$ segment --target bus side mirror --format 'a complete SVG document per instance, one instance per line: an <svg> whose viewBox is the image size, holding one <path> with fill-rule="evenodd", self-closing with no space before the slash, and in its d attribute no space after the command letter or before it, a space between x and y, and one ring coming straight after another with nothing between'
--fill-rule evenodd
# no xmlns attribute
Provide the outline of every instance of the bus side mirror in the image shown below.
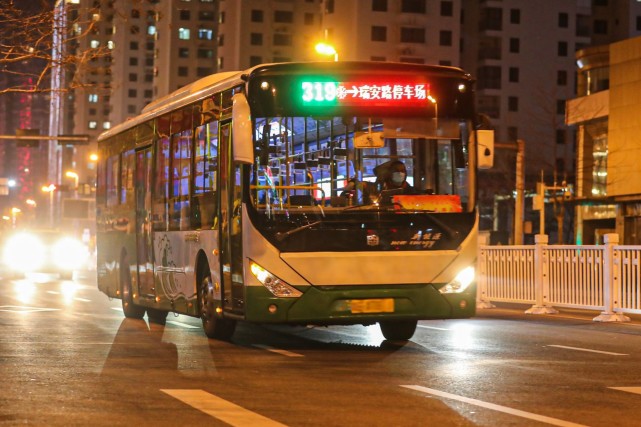
<svg viewBox="0 0 641 427"><path fill-rule="evenodd" d="M232 118L232 139L234 161L249 164L254 164L254 149L251 116L249 105L245 96L243 93L237 93L232 98L233 105Z"/></svg>
<svg viewBox="0 0 641 427"><path fill-rule="evenodd" d="M493 167L494 155L494 130L476 130L477 138L477 147L478 159L477 163L479 169L488 169Z"/></svg>

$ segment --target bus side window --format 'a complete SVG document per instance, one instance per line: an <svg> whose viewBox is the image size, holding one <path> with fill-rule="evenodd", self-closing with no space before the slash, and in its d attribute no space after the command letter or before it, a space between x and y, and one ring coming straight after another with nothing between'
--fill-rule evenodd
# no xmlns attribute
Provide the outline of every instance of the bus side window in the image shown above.
<svg viewBox="0 0 641 427"><path fill-rule="evenodd" d="M216 179L218 155L218 121L204 124L196 129L196 133L194 153L193 193L191 211L192 228L211 229L215 224L214 220L216 212Z"/></svg>
<svg viewBox="0 0 641 427"><path fill-rule="evenodd" d="M119 168L119 155L115 155L107 158L106 183L106 200L107 206L112 206L118 204L118 190Z"/></svg>

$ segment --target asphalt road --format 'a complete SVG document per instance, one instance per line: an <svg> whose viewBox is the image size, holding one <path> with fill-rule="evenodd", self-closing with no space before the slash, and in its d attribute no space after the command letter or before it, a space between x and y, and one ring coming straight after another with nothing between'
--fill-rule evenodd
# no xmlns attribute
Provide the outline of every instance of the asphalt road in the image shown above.
<svg viewBox="0 0 641 427"><path fill-rule="evenodd" d="M525 316L522 309L479 310L475 319L421 322L413 339L401 347L385 342L377 327L358 326L325 328L240 326L231 343L206 339L197 319L170 315L165 326L124 319L119 300L111 301L95 289L95 279L89 274L72 282L49 276L34 276L20 282L0 279L0 425L71 426L179 426L188 425L281 426L567 426L641 426L641 322L606 324L591 322L592 313L567 312L552 316Z"/></svg>

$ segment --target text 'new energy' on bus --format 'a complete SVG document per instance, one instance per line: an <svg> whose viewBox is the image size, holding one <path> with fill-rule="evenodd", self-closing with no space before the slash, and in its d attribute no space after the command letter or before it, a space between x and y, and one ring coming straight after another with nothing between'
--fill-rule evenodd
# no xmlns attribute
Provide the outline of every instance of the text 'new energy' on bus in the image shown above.
<svg viewBox="0 0 641 427"><path fill-rule="evenodd" d="M477 246L476 169L491 161L492 132L475 129L473 80L459 68L394 63L326 62L259 65L243 72L229 72L209 76L148 105L140 115L100 135L97 201L98 288L109 296L122 299L124 315L163 323L169 311L201 318L207 337L229 340L238 321L300 325L379 324L384 338L403 341L412 337L419 319L464 318L475 314L475 263ZM407 178L401 187L387 186L392 176L403 179L403 165Z"/></svg>

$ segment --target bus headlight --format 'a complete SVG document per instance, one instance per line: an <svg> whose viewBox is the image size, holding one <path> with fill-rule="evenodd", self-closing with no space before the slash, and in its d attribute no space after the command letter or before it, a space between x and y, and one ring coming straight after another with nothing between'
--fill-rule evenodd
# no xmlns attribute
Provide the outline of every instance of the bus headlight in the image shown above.
<svg viewBox="0 0 641 427"><path fill-rule="evenodd" d="M471 266L466 268L459 272L455 278L449 283L445 286L439 289L442 294L451 293L459 293L463 292L474 282L475 276L475 268Z"/></svg>
<svg viewBox="0 0 641 427"><path fill-rule="evenodd" d="M275 297L293 298L299 297L303 294L296 289L272 274L259 265L252 261L250 261L250 269L252 273L262 285L266 287Z"/></svg>

